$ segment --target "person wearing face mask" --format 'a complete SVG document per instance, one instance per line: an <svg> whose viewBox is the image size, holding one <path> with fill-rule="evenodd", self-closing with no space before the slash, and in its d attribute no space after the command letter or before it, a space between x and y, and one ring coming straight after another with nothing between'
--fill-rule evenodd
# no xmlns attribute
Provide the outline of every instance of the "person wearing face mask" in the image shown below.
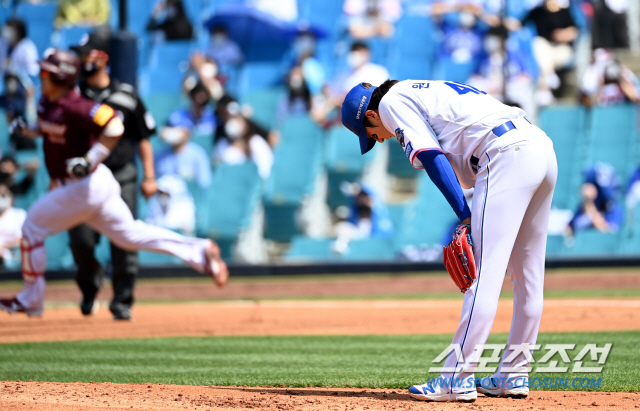
<svg viewBox="0 0 640 411"><path fill-rule="evenodd" d="M214 134L214 144L217 144L222 141L229 139L225 129L226 123L230 118L240 114L242 110L240 105L235 98L228 94L224 94L216 103L215 112L216 121L217 125ZM258 135L261 137L272 147L276 145L278 138L277 133L271 132L249 118L245 118L252 135Z"/></svg>
<svg viewBox="0 0 640 411"><path fill-rule="evenodd" d="M188 182L196 182L198 186L201 190L206 190L211 183L212 177L210 161L206 152L201 146L190 141L190 135L191 123L181 118L170 118L166 126L163 127L160 132L160 137L167 147L158 151L155 157L155 163L156 173L159 178L166 175L176 175Z"/></svg>
<svg viewBox="0 0 640 411"><path fill-rule="evenodd" d="M17 19L9 19L2 28L1 35L6 55L0 56L0 67L4 75L4 95L0 96L0 108L4 109L8 123L19 117L35 118L35 94L34 79L38 74L39 68L37 64L38 54L36 46L27 36L27 30L24 22ZM25 139L12 136L13 149L35 149L35 144Z"/></svg>
<svg viewBox="0 0 640 411"><path fill-rule="evenodd" d="M220 25L212 27L211 31L211 40L204 53L207 57L217 62L222 73L227 74L233 68L242 65L244 61L244 56L238 44L229 38L226 28L223 26Z"/></svg>
<svg viewBox="0 0 640 411"><path fill-rule="evenodd" d="M227 164L240 164L250 159L256 164L260 176L264 181L269 177L273 163L273 153L271 148L267 142L260 136L253 133L249 124L245 118L241 115L234 115L227 120L224 127L227 138L218 142L215 147L214 157L216 162Z"/></svg>
<svg viewBox="0 0 640 411"><path fill-rule="evenodd" d="M343 11L349 18L349 32L355 39L365 39L378 36L388 38L392 36L394 32L394 24L402 16L402 6L400 0L345 0L343 6Z"/></svg>
<svg viewBox="0 0 640 411"><path fill-rule="evenodd" d="M363 42L353 42L347 58L348 71L339 76L337 84L341 85L337 96L340 103L350 89L361 82L369 82L373 84L379 84L389 78L389 74L386 68L380 65L375 64L371 62L371 53L369 47Z"/></svg>
<svg viewBox="0 0 640 411"><path fill-rule="evenodd" d="M189 98L190 106L176 109L169 115L169 122L175 124L183 124L188 128L190 133L200 135L204 134L211 135L216 127L216 121L213 108L209 105L211 98L208 88L202 82L192 77L188 77L183 83L184 89Z"/></svg>
<svg viewBox="0 0 640 411"><path fill-rule="evenodd" d="M160 0L156 5L154 9L150 20L147 26L147 31L158 32L164 40L187 40L193 38L193 27L185 12L182 0Z"/></svg>
<svg viewBox="0 0 640 411"><path fill-rule="evenodd" d="M312 102L312 98L304 76L303 71L301 66L295 65L290 71L287 77L287 92L282 97L278 103L278 107L276 113L277 123L280 124L287 118L291 116L307 115L311 109Z"/></svg>
<svg viewBox="0 0 640 411"><path fill-rule="evenodd" d="M483 40L483 49L474 72L465 83L484 91L500 101L510 105L516 104L528 112L534 112L535 108L533 96L533 77L525 56L519 48L513 47L508 43L508 30L503 26L489 28Z"/></svg>
<svg viewBox="0 0 640 411"><path fill-rule="evenodd" d="M14 252L16 248L20 246L20 240L22 236L21 229L26 217L26 210L15 208L13 206L13 195L7 185L0 184L0 258L5 264L13 261L19 258L19 253Z"/></svg>
<svg viewBox="0 0 640 411"><path fill-rule="evenodd" d="M144 175L140 187L142 194L149 199L157 190L153 160L153 151L149 139L155 132L155 121L131 85L119 82L108 74L109 52L109 32L97 30L83 37L78 45L71 48L79 55L81 62L81 74L80 89L82 96L97 102L104 103L117 110L124 124L124 134L104 163L112 172L121 189L121 196L135 218L137 211L137 194L138 174L135 159L136 149L139 154ZM78 270L76 280L83 295L80 307L84 315L92 314L96 295L103 283L104 270L95 257L95 248L99 240L99 234L84 223L69 230L71 250ZM131 318L130 309L133 303L133 290L138 270L137 253L124 250L111 243L111 253L113 270L112 279L114 294L110 309L115 318L126 320Z"/></svg>

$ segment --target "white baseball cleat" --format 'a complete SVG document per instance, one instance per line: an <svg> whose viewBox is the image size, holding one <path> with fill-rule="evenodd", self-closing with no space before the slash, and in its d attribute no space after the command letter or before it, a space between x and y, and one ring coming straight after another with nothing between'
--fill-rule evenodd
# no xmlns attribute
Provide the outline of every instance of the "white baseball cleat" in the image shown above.
<svg viewBox="0 0 640 411"><path fill-rule="evenodd" d="M207 274L212 277L217 286L220 288L224 287L228 281L229 273L226 263L220 258L220 248L211 240L209 245L205 251L205 269Z"/></svg>
<svg viewBox="0 0 640 411"><path fill-rule="evenodd" d="M35 308L28 308L24 306L18 301L16 297L6 299L0 299L0 309L4 310L9 313L24 313L30 317L38 317L42 316L43 312L43 306L41 305Z"/></svg>
<svg viewBox="0 0 640 411"><path fill-rule="evenodd" d="M476 379L476 390L488 397L504 397L518 399L522 399L528 397L529 389L526 383L528 381L528 377L521 377L505 379L501 379L492 377L484 377L486 378Z"/></svg>
<svg viewBox="0 0 640 411"><path fill-rule="evenodd" d="M414 385L409 388L409 393L412 398L422 401L428 401L445 402L449 401L464 402L475 402L477 398L477 393L475 390L457 393L455 392L450 392L436 384L435 386L429 383L421 385Z"/></svg>

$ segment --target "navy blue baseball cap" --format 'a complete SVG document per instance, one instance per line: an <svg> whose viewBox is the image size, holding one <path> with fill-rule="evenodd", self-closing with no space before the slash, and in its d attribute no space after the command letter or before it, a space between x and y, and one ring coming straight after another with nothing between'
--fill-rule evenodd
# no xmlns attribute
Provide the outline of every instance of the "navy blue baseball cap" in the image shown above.
<svg viewBox="0 0 640 411"><path fill-rule="evenodd" d="M361 83L351 89L343 101L341 113L341 121L345 127L358 136L362 155L366 153L374 147L376 141L368 137L366 129L363 123L365 117L365 113L370 102L372 94L377 87L373 86L367 89Z"/></svg>

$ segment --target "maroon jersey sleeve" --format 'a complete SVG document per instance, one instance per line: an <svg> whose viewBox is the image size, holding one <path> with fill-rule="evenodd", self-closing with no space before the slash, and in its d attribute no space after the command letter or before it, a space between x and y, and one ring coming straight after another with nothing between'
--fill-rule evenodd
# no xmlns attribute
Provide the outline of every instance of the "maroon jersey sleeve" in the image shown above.
<svg viewBox="0 0 640 411"><path fill-rule="evenodd" d="M66 167L66 160L71 158L84 156L90 148L97 141L107 123L117 115L111 107L88 99L81 96L74 90L63 97L53 102L45 100L41 102L38 111L40 128L44 137L45 162L51 178L67 178Z"/></svg>

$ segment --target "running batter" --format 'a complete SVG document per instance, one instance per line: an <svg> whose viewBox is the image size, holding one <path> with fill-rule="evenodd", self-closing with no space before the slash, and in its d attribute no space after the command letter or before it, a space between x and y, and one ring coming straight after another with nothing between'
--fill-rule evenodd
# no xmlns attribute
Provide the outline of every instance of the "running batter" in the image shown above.
<svg viewBox="0 0 640 411"><path fill-rule="evenodd" d="M45 290L46 251L43 243L46 237L83 223L103 234L120 247L127 250L145 250L173 254L198 271L208 273L220 288L226 284L228 276L226 264L221 260L218 246L211 240L186 237L169 230L147 224L133 218L130 210L120 196L120 187L110 170L102 164L116 145L124 130L123 123L111 107L80 96L74 87L79 71L79 60L71 53L60 50L51 50L45 54L45 60L38 62L41 68L42 94L38 109L38 127L34 130L22 129L23 134L33 136L43 134L45 161L52 183L52 190L39 199L28 211L22 230L22 269L24 289L13 299L0 299L0 307L8 312L23 312L30 316L42 315Z"/></svg>
<svg viewBox="0 0 640 411"><path fill-rule="evenodd" d="M452 342L460 347L461 357L452 351L445 360L442 382L451 380L451 384L425 384L412 386L409 391L413 398L426 401L475 401L478 391L490 396L527 397L528 357L522 352L512 355L511 345L536 343L543 306L544 263L549 212L557 175L557 165L552 143L544 132L530 123L521 109L507 106L483 92L467 85L446 81L408 80L404 81L388 80L376 88L366 82L354 87L345 98L342 108L342 123L358 136L363 155L377 143L396 137L413 167L424 169L449 202L462 224L470 224L477 277L465 294L460 324ZM513 318L507 346L497 373L487 380L475 382L473 372L479 353L475 351L476 345L486 343L494 320L505 272L509 272L513 284L514 300ZM474 188L473 210L469 209L461 188Z"/></svg>

